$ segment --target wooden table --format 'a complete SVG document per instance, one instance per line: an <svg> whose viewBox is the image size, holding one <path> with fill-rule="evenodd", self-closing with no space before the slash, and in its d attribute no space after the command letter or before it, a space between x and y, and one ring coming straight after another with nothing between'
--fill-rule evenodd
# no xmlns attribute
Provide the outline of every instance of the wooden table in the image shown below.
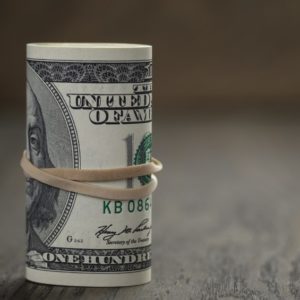
<svg viewBox="0 0 300 300"><path fill-rule="evenodd" d="M0 298L7 299L228 299L300 299L300 181L300 115L297 111L281 113L252 113L221 114L196 113L188 118L170 112L156 118L154 128L154 154L163 161L165 169L159 176L159 187L154 197L153 220L153 278L151 284L125 288L80 288L40 285L24 281L24 200L23 177L18 165L25 140L25 125L22 119L2 116L0 123L1 150L0 257Z"/></svg>

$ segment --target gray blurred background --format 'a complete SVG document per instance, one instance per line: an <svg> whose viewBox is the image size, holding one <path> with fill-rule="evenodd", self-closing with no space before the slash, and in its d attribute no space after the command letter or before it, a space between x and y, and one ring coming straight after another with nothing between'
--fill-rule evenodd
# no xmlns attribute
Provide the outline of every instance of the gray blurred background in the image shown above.
<svg viewBox="0 0 300 300"><path fill-rule="evenodd" d="M206 106L217 108L221 107L248 105L293 105L299 103L300 85L300 41L299 37L300 21L300 1L201 1L197 0L181 1L172 0L156 1L141 1L135 0L119 1L111 0L105 1L99 0L47 1L43 0L25 1L1 1L0 8L1 64L2 70L0 76L2 99L1 110L24 111L25 42L127 42L152 44L154 48L154 63L155 105L157 111L166 110L180 110L184 108L196 108Z"/></svg>
<svg viewBox="0 0 300 300"><path fill-rule="evenodd" d="M260 1L169 0L153 1L130 0L122 1L111 0L33 1L2 0L0 4L1 67L0 152L1 161L0 180L0 299L86 299L163 299L300 299L300 237L299 233L300 189L299 181L300 173L300 1ZM153 280L149 285L124 289L81 289L43 286L24 282L25 237L24 178L19 166L19 160L25 144L25 45L29 42L119 42L152 44L154 48L154 154L163 161L165 168L159 176L159 187L154 196L153 217Z"/></svg>

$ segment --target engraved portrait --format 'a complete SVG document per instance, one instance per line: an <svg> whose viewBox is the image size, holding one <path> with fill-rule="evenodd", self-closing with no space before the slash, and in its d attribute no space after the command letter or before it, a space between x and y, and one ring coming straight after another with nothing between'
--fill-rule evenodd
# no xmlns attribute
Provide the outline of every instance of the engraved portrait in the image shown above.
<svg viewBox="0 0 300 300"><path fill-rule="evenodd" d="M54 221L56 214L55 203L57 205L58 189L49 186L31 178L27 178L26 183L26 200L28 249L34 248L36 249L42 247L42 243L40 239L33 228L34 227L41 229L47 229L50 223ZM49 156L47 143L47 139L44 120L42 112L36 96L29 85L27 87L27 145L28 147L27 152L28 158L33 164L39 168L53 168L54 166Z"/></svg>
<svg viewBox="0 0 300 300"><path fill-rule="evenodd" d="M78 154L79 146L73 122L66 108L64 100L61 96L56 93L53 86L40 78L31 67L27 65L27 108L26 141L27 157L32 164L39 168L76 168L79 164ZM69 192L49 186L31 178L26 178L26 211L27 215L26 222L27 248L28 252L34 250L42 252L53 245L59 232L64 226L70 214L74 201L76 197L76 193Z"/></svg>

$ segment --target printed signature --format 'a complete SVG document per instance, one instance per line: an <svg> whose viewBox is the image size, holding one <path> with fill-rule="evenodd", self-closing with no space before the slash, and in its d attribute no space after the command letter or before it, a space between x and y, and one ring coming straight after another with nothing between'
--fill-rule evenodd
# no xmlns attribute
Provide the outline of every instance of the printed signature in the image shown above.
<svg viewBox="0 0 300 300"><path fill-rule="evenodd" d="M121 230L119 231L113 230L113 225L114 224L98 226L97 231L95 234L97 238L98 238L102 237L104 241L110 241L113 237L118 236L125 234L133 234L137 232L139 232L148 231L146 236L149 236L152 226L149 226L149 218L144 218L138 226L134 228L127 225Z"/></svg>

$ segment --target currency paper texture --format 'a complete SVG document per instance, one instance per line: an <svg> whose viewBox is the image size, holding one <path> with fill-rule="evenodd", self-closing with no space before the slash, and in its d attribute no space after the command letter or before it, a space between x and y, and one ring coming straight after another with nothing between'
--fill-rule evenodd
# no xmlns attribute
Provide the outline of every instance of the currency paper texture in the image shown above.
<svg viewBox="0 0 300 300"><path fill-rule="evenodd" d="M152 114L152 61L151 46L118 44L27 44L27 147L28 159L38 168L71 168L86 169L123 167L149 162L151 158L152 140L151 126ZM120 201L93 198L72 192L67 192L41 183L32 179L26 179L26 211L27 255L26 278L33 281L51 284L83 286L119 286L141 284L151 280L151 212L152 202L151 195L143 199ZM137 178L107 183L95 183L117 187L136 187L147 184L151 180L150 176L141 176Z"/></svg>

